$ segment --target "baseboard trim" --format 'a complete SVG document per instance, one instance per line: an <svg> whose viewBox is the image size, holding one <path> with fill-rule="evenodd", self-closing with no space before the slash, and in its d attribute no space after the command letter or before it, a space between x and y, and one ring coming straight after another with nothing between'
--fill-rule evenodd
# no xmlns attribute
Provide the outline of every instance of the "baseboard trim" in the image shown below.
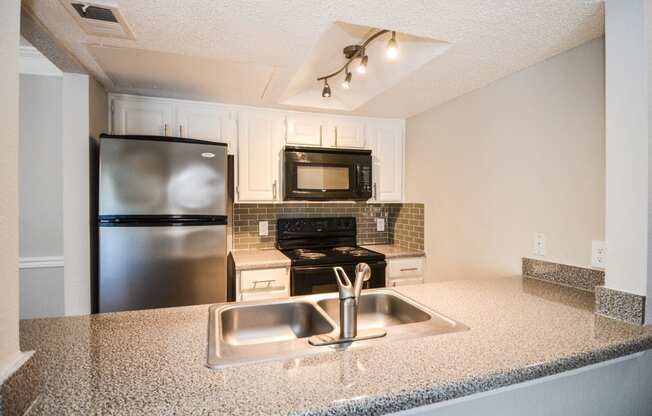
<svg viewBox="0 0 652 416"><path fill-rule="evenodd" d="M57 268L64 267L64 256L45 256L43 257L21 257L19 260L19 269L47 268Z"/></svg>

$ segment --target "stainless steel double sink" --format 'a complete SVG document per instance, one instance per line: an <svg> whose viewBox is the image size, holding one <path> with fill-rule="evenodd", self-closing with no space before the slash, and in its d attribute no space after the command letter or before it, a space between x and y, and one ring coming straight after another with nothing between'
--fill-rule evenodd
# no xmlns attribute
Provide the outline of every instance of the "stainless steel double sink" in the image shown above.
<svg viewBox="0 0 652 416"><path fill-rule="evenodd" d="M387 332L386 337L331 346L314 346L307 343L310 336L326 334L337 338L339 331L339 301L337 293L330 293L296 297L273 301L257 301L214 305L209 308L208 355L208 367L219 368L246 363L294 358L339 349L354 348L395 340L430 336L467 330L466 326L424 306L390 289L375 289L364 291L359 299L358 314L358 330L380 328Z"/></svg>

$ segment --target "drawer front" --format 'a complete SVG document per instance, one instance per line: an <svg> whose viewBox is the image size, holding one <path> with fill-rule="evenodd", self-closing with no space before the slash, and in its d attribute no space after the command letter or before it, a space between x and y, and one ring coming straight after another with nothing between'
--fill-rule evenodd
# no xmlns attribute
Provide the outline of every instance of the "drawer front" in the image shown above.
<svg viewBox="0 0 652 416"><path fill-rule="evenodd" d="M404 258L388 259L388 280L400 278L422 276L424 272L424 257L414 257L410 258Z"/></svg>
<svg viewBox="0 0 652 416"><path fill-rule="evenodd" d="M286 298L289 297L289 293L287 289L277 290L257 289L255 290L242 292L239 300L246 301L276 299Z"/></svg>
<svg viewBox="0 0 652 416"><path fill-rule="evenodd" d="M286 290L289 286L289 276L287 268L277 268L273 269L247 270L241 272L240 283L240 291L243 293L249 291L259 292L263 290L271 291Z"/></svg>
<svg viewBox="0 0 652 416"><path fill-rule="evenodd" d="M388 287L392 287L403 286L420 284L424 283L423 278L424 277L408 277L406 278L402 278L389 280L388 283Z"/></svg>

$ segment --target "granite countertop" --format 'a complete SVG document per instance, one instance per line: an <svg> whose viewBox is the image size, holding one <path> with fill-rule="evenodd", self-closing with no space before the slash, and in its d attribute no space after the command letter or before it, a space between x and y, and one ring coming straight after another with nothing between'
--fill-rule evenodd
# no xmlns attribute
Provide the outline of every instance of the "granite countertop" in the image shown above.
<svg viewBox="0 0 652 416"><path fill-rule="evenodd" d="M280 251L272 248L273 249L243 250L237 250L231 251L236 270L249 270L270 268L277 267L286 267L291 265L291 260Z"/></svg>
<svg viewBox="0 0 652 416"><path fill-rule="evenodd" d="M511 277L499 279L454 281L396 288L401 293L469 326L467 331L397 342L379 342L372 347L325 353L304 358L212 370L205 367L206 357L208 305L63 318L21 321L21 349L37 351L37 362L43 364L44 392L30 414L92 414L129 415L214 414L247 415L251 414L344 415L383 414L459 397L557 373L652 348L652 328L632 325L595 315L593 294L528 278Z"/></svg>
<svg viewBox="0 0 652 416"><path fill-rule="evenodd" d="M393 258L412 257L420 257L425 256L425 252L421 250L416 250L404 248L397 245L389 244L378 244L376 245L365 245L362 247L384 254L387 259Z"/></svg>

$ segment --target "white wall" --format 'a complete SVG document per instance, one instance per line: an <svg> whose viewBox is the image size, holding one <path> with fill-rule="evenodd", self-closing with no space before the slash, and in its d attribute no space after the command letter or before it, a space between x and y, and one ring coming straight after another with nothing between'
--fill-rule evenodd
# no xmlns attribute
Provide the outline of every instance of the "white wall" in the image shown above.
<svg viewBox="0 0 652 416"><path fill-rule="evenodd" d="M645 0L609 1L605 4L606 95L606 236L608 244L608 265L605 278L607 287L641 295L646 295L648 254L647 250L648 230L648 112L647 84L648 74L645 17Z"/></svg>
<svg viewBox="0 0 652 416"><path fill-rule="evenodd" d="M20 1L15 0L0 1L0 100L2 111L0 111L0 125L2 129L0 136L0 202L0 234L1 238L0 249L0 382L20 357L18 337L18 174L17 162L18 156L19 104L18 88L19 84L18 65Z"/></svg>
<svg viewBox="0 0 652 416"><path fill-rule="evenodd" d="M547 241L547 260L583 266L590 265L591 241L604 239L604 72L603 39L592 41L407 120L406 183L407 200L425 203L425 240L430 280L488 277L521 273L521 257L533 257L533 237L536 232L545 233Z"/></svg>
<svg viewBox="0 0 652 416"><path fill-rule="evenodd" d="M63 176L63 242L65 262L64 276L65 284L65 315L90 314L90 246L89 223L89 76L80 74L64 73L63 78L62 134Z"/></svg>
<svg viewBox="0 0 652 416"><path fill-rule="evenodd" d="M19 205L20 217L19 228L20 240L19 253L21 261L20 276L20 318L25 319L56 316L62 316L65 312L63 266L55 266L54 263L61 263L63 258L62 143L62 76L23 75L21 68L20 84Z"/></svg>

